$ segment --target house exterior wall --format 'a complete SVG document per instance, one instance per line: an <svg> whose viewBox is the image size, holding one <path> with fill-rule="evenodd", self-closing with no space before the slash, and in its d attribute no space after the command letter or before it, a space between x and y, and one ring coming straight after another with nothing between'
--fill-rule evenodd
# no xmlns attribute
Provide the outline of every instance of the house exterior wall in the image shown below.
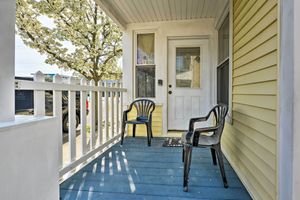
<svg viewBox="0 0 300 200"><path fill-rule="evenodd" d="M277 199L277 101L278 91L277 87L278 71L278 14L277 1L270 0L248 1L233 0L231 8L232 12L231 16L233 28L232 35L232 118L232 124L227 123L222 140L222 145L223 151L254 199Z"/></svg>
<svg viewBox="0 0 300 200"><path fill-rule="evenodd" d="M125 94L124 100L125 106L131 103L135 97L134 93L135 81L135 70L134 72L135 64L135 60L134 56L136 55L135 48L135 37L136 33L155 33L155 54L156 76L156 97L153 99L158 106L157 115L161 117L162 120L161 127L156 127L156 130L162 130L161 135L167 133L167 106L168 78L167 74L168 68L168 38L175 37L204 37L209 39L209 47L210 55L209 66L216 66L217 50L217 32L214 26L214 19L201 19L197 20L188 20L164 22L129 24L123 34L123 69L124 73L123 78L123 86L128 89L127 94ZM215 98L215 92L210 90L209 98L212 103ZM157 82L158 78L164 81L162 86L158 86ZM212 73L207 76L210 76L213 81L216 74ZM211 84L211 88L215 85Z"/></svg>

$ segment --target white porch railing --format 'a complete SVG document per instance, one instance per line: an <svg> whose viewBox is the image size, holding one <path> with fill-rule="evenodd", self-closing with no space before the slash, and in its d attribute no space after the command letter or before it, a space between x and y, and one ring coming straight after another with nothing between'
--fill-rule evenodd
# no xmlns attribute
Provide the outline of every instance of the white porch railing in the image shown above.
<svg viewBox="0 0 300 200"><path fill-rule="evenodd" d="M34 90L34 115L38 116L42 116L46 115L45 94L46 91L53 91L53 115L59 119L60 127L58 146L60 169L60 175L61 177L80 166L100 152L110 147L120 139L120 128L123 106L123 93L127 90L121 87L121 83L117 82L109 83L100 81L96 87L94 81L87 82L85 79L79 81L70 76L67 83L63 83L61 76L57 75L53 77L53 82L45 82L45 76L41 72L37 72L34 77L34 81L15 80L15 90ZM63 91L68 91L68 131L67 135L63 133L62 124L63 120ZM76 129L76 111L80 109L80 130ZM80 101L78 109L78 98L76 98L78 91L80 94ZM89 107L89 114L87 114L87 100ZM68 139L68 142L64 142L62 138Z"/></svg>

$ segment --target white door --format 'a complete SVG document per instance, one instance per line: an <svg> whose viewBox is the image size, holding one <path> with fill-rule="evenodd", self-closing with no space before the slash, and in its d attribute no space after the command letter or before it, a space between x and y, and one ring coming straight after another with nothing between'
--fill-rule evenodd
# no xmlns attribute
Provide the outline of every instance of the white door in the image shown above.
<svg viewBox="0 0 300 200"><path fill-rule="evenodd" d="M210 74L210 69L208 63L208 39L180 39L178 40L169 40L168 43L168 130L187 130L190 117L191 118L206 115L209 109L209 104L210 96L209 92Z"/></svg>

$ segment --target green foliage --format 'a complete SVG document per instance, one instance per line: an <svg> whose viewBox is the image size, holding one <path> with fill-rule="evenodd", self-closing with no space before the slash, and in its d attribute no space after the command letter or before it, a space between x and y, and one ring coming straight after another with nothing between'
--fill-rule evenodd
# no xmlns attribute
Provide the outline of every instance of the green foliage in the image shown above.
<svg viewBox="0 0 300 200"><path fill-rule="evenodd" d="M100 80L111 78L120 78L121 71L117 66L117 59L122 55L121 40L122 35L120 30L104 12L95 4L94 0L17 0L16 21L17 32L21 37L24 43L28 46L35 49L40 53L47 56L46 63L68 69L72 69L83 76L90 80L92 79L96 82ZM50 19L54 23L46 24L41 23L42 18ZM70 45L75 48L66 48Z"/></svg>

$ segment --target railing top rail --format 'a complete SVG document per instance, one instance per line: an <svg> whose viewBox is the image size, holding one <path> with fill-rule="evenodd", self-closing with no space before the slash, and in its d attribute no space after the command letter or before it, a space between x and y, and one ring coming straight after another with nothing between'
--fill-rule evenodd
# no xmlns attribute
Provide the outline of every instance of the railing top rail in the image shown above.
<svg viewBox="0 0 300 200"><path fill-rule="evenodd" d="M15 80L15 89L20 90L29 90L44 91L48 90L59 91L96 91L96 92L100 91L104 91L123 92L127 92L127 89L123 88L111 87L95 86L85 85L74 85L62 83L44 82L31 81L21 80Z"/></svg>

